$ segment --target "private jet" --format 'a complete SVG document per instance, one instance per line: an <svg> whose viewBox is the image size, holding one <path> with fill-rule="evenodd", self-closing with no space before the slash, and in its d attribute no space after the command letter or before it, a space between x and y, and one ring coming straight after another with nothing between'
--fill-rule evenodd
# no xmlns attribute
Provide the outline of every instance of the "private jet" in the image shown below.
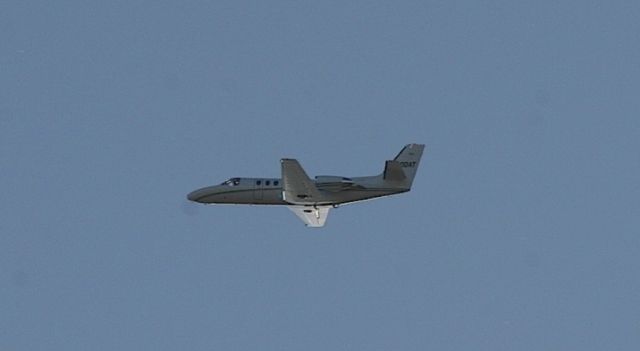
<svg viewBox="0 0 640 351"><path fill-rule="evenodd" d="M309 227L324 227L330 209L346 204L403 193L410 191L414 179L425 147L423 144L407 144L393 160L386 161L384 170L380 175L357 177L350 177L323 175L310 179L298 161L294 159L286 158L281 159L281 178L245 178L237 177L231 178L218 185L201 188L192 192L187 195L188 200L204 204L238 204L261 205L285 205L292 211Z"/></svg>

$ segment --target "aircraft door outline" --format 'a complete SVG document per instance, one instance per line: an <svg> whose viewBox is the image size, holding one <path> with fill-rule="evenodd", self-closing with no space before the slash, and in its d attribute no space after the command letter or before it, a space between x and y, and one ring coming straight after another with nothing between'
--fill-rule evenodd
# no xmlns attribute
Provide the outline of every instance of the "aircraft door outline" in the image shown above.
<svg viewBox="0 0 640 351"><path fill-rule="evenodd" d="M263 193L264 189L263 185L264 181L262 180L257 180L254 182L254 186L253 197L255 200L262 200L263 198Z"/></svg>

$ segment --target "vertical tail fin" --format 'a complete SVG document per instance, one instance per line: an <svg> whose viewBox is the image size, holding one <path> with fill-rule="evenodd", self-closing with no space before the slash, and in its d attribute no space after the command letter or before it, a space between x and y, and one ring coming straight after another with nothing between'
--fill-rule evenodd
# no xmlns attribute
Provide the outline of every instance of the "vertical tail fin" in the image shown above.
<svg viewBox="0 0 640 351"><path fill-rule="evenodd" d="M425 145L423 144L409 144L404 147L394 159L393 161L387 161L387 166L385 170L385 179L401 181L409 188L411 187L423 153ZM402 179L397 176L397 167L400 167L406 178Z"/></svg>

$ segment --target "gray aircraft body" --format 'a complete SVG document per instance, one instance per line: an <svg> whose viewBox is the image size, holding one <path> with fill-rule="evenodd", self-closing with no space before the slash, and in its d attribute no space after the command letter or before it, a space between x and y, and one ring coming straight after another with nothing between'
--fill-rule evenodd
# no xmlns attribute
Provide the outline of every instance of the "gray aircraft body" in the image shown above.
<svg viewBox="0 0 640 351"><path fill-rule="evenodd" d="M423 144L410 144L405 146L393 160L386 161L384 171L379 175L359 177L327 176L317 176L312 181L296 159L281 159L281 178L249 178L233 177L219 185L201 188L188 194L187 198L192 201L205 204L240 204L263 205L284 205L294 212L308 227L320 227L324 225L330 209L345 204L402 193L410 190L419 165L424 148Z"/></svg>

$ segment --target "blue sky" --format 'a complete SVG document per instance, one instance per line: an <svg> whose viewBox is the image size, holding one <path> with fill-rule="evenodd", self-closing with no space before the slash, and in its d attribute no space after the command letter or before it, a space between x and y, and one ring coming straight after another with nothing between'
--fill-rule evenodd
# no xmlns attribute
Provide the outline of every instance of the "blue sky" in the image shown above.
<svg viewBox="0 0 640 351"><path fill-rule="evenodd" d="M640 5L632 1L543 1L527 4L504 1L337 2L187 1L7 1L0 15L0 349L13 350L363 350L567 350L637 350L640 346L640 117L640 24ZM235 176L279 176L279 158L297 157L309 174L366 175L378 172L409 141L428 145L411 193L333 210L323 230L306 229L286 208L247 206L198 207L185 202L187 192Z"/></svg>

